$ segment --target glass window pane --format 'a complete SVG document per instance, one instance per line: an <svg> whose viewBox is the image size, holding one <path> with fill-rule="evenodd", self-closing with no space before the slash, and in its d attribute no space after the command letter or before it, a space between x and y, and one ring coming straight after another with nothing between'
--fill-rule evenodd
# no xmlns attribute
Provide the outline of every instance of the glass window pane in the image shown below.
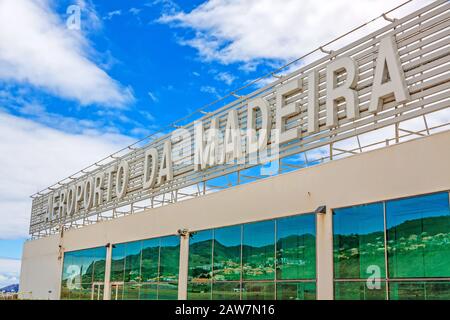
<svg viewBox="0 0 450 320"><path fill-rule="evenodd" d="M178 298L178 288L177 283L162 283L164 284L159 284L158 289L158 299L161 300L177 300Z"/></svg>
<svg viewBox="0 0 450 320"><path fill-rule="evenodd" d="M316 300L316 284L311 282L286 282L284 283L277 283L277 300Z"/></svg>
<svg viewBox="0 0 450 320"><path fill-rule="evenodd" d="M239 300L240 298L240 283L238 282L214 282L212 286L212 299L215 300Z"/></svg>
<svg viewBox="0 0 450 320"><path fill-rule="evenodd" d="M277 279L315 279L316 261L315 236L315 215L301 215L276 220L277 232Z"/></svg>
<svg viewBox="0 0 450 320"><path fill-rule="evenodd" d="M106 247L101 247L94 249L94 255L95 259L94 266L94 281L99 282L104 282L105 275L105 271Z"/></svg>
<svg viewBox="0 0 450 320"><path fill-rule="evenodd" d="M390 282L390 299L393 300L450 300L450 282L446 281L428 281L426 282Z"/></svg>
<svg viewBox="0 0 450 320"><path fill-rule="evenodd" d="M73 264L73 257L72 252L68 252L64 253L63 267L62 280L63 282L67 280L70 276L72 272L69 267Z"/></svg>
<svg viewBox="0 0 450 320"><path fill-rule="evenodd" d="M81 280L81 267L76 257L78 254L78 252L66 252L64 256L63 271L62 286L68 288L68 290L80 289L82 281Z"/></svg>
<svg viewBox="0 0 450 320"><path fill-rule="evenodd" d="M82 266L81 267L81 275L82 283L92 283L93 277L93 271L91 253L87 250L81 250L77 256L78 265Z"/></svg>
<svg viewBox="0 0 450 320"><path fill-rule="evenodd" d="M64 256L61 287L61 299L90 299L92 294L92 282L94 281L104 282L104 275L106 252L106 247L97 247L99 248L94 248L70 252L66 252Z"/></svg>
<svg viewBox="0 0 450 320"><path fill-rule="evenodd" d="M123 287L123 300L138 300L139 298L139 294L140 284L134 283L125 283Z"/></svg>
<svg viewBox="0 0 450 320"><path fill-rule="evenodd" d="M70 291L67 287L63 286L62 285L60 299L63 300L69 300L70 298Z"/></svg>
<svg viewBox="0 0 450 320"><path fill-rule="evenodd" d="M147 282L158 282L158 272L159 254L160 238L154 239L144 240L142 243L142 250L141 271L141 275L142 281Z"/></svg>
<svg viewBox="0 0 450 320"><path fill-rule="evenodd" d="M140 282L141 278L140 277L141 251L142 245L142 241L137 241L133 242L126 243L125 273L124 278L124 282Z"/></svg>
<svg viewBox="0 0 450 320"><path fill-rule="evenodd" d="M211 279L212 267L212 252L213 234L212 230L207 230L192 234L189 244L189 268L188 275L189 279L194 281L199 280Z"/></svg>
<svg viewBox="0 0 450 320"><path fill-rule="evenodd" d="M90 283L86 283L88 284L82 284L81 288L79 291L79 295L77 299L82 300L91 300L92 296L92 284Z"/></svg>
<svg viewBox="0 0 450 320"><path fill-rule="evenodd" d="M114 244L112 250L111 272L111 281L116 281L120 282L124 281L124 270L125 264L126 248L126 244Z"/></svg>
<svg viewBox="0 0 450 320"><path fill-rule="evenodd" d="M241 234L242 226L232 226L214 230L214 279L218 281L229 280L240 280L241 274Z"/></svg>
<svg viewBox="0 0 450 320"><path fill-rule="evenodd" d="M385 282L381 281L379 288L370 289L365 281L359 281L357 282L335 282L334 287L335 300L386 300L386 291Z"/></svg>
<svg viewBox="0 0 450 320"><path fill-rule="evenodd" d="M334 210L333 216L334 248L334 268L335 278L345 278L362 279L367 278L377 272L381 278L385 277L384 223L383 210L384 212L383 203L375 203Z"/></svg>
<svg viewBox="0 0 450 320"><path fill-rule="evenodd" d="M244 300L275 300L275 286L274 282L249 282L247 283L243 283L243 287L242 298Z"/></svg>
<svg viewBox="0 0 450 320"><path fill-rule="evenodd" d="M92 299L95 300L103 300L104 286L102 285L97 284L93 284L92 287Z"/></svg>
<svg viewBox="0 0 450 320"><path fill-rule="evenodd" d="M156 283L143 283L142 285L141 283L139 298L141 300L156 300L157 298L157 287L158 287Z"/></svg>
<svg viewBox="0 0 450 320"><path fill-rule="evenodd" d="M188 300L210 300L211 298L211 284L210 280L205 282L189 282L188 285L187 294Z"/></svg>
<svg viewBox="0 0 450 320"><path fill-rule="evenodd" d="M450 220L449 199L448 192L392 201L387 202L386 208L388 231L388 249L389 272L391 278L434 277L450 277Z"/></svg>
<svg viewBox="0 0 450 320"><path fill-rule="evenodd" d="M115 284L111 285L111 300L122 300L123 296L123 284L119 285L118 284Z"/></svg>
<svg viewBox="0 0 450 320"><path fill-rule="evenodd" d="M82 290L81 286L79 287L77 287L70 290L70 300L79 300L81 295Z"/></svg>
<svg viewBox="0 0 450 320"><path fill-rule="evenodd" d="M248 224L243 225L243 279L248 280L274 280L275 276L274 268L275 252L275 248L274 244L275 240L275 224L273 220Z"/></svg>
<svg viewBox="0 0 450 320"><path fill-rule="evenodd" d="M168 237L161 238L160 259L160 274L159 281L164 282L174 282L178 281L179 263L179 259L180 241L178 236L172 236Z"/></svg>

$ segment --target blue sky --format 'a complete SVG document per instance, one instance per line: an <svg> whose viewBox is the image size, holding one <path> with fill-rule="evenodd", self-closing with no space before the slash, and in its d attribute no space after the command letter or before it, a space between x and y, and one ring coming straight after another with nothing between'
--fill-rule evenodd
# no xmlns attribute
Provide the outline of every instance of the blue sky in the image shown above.
<svg viewBox="0 0 450 320"><path fill-rule="evenodd" d="M5 0L0 3L0 136L0 176L0 262L20 258L23 241L27 238L31 201L28 196L140 138L165 128L167 124L305 53L402 2L398 0L327 1L323 0L245 0L241 1L197 0ZM80 30L69 29L65 23L69 17L67 10L72 4L80 7ZM398 17L431 1L417 0L399 13ZM0 286L18 277L2 277L3 270L0 265ZM380 21L362 32L382 26L386 22ZM13 263L15 270L8 273L18 275L18 263ZM344 40L348 42L361 35L356 34Z"/></svg>

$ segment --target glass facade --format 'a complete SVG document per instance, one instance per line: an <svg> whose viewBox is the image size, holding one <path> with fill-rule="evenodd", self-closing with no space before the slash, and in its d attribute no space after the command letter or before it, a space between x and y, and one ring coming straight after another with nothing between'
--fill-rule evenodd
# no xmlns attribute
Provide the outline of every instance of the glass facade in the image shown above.
<svg viewBox="0 0 450 320"><path fill-rule="evenodd" d="M175 300L178 298L178 279L180 242L179 237L175 236L164 237L113 245L111 267L111 299L124 300L153 300L157 299L162 300L166 299Z"/></svg>
<svg viewBox="0 0 450 320"><path fill-rule="evenodd" d="M188 299L223 299L232 300L297 299L304 300L316 298L316 274L315 215L308 214L273 220L264 221L203 231L192 234L190 238L188 284Z"/></svg>
<svg viewBox="0 0 450 320"><path fill-rule="evenodd" d="M61 290L61 299L80 300L103 299L103 285L105 274L106 247L99 247L90 249L68 252L64 254Z"/></svg>
<svg viewBox="0 0 450 320"><path fill-rule="evenodd" d="M361 205L333 210L334 296L335 300L405 300L450 299L450 202L449 191ZM187 273L188 277L187 294L188 299L253 300L316 300L316 217L313 213L287 217L190 233ZM180 256L180 236L169 236L112 245L111 270L111 299L138 300L177 299ZM64 256L61 286L61 299L103 299L107 247L66 252Z"/></svg>
<svg viewBox="0 0 450 320"><path fill-rule="evenodd" d="M435 299L440 298L445 299L450 296L450 223L449 192L438 193L334 210L333 222L334 232L334 259L335 299Z"/></svg>

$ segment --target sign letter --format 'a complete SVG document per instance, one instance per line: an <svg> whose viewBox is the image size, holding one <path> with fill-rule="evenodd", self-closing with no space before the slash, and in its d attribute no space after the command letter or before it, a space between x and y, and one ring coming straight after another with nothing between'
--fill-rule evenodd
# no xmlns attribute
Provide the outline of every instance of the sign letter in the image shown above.
<svg viewBox="0 0 450 320"><path fill-rule="evenodd" d="M392 36L381 39L380 43L373 82L371 99L369 109L370 112L378 112L382 110L383 103L383 99L393 94L397 102L400 103L407 101L410 97L406 85L403 71L394 38Z"/></svg>
<svg viewBox="0 0 450 320"><path fill-rule="evenodd" d="M156 174L158 163L158 152L156 148L150 148L152 149L148 149L145 153L144 166L144 177L143 188L146 189L152 188L155 184L156 180ZM151 168L150 166L151 163Z"/></svg>
<svg viewBox="0 0 450 320"><path fill-rule="evenodd" d="M171 181L173 178L172 158L172 154L171 141L165 141L164 146L163 153L162 157L159 171L158 184L161 184L167 181Z"/></svg>
<svg viewBox="0 0 450 320"><path fill-rule="evenodd" d="M326 123L327 127L333 127L337 125L338 121L337 102L342 99L345 99L346 103L346 111L348 119L353 119L359 116L359 109L357 101L357 93L354 89L357 83L357 65L355 60L350 57L341 57L329 64L326 73L326 79L327 97L326 101L327 119ZM337 74L346 71L346 79L342 85L338 86L337 81Z"/></svg>
<svg viewBox="0 0 450 320"><path fill-rule="evenodd" d="M302 79L296 79L287 83L277 90L276 95L276 127L280 132L279 136L279 140L280 144L296 139L299 135L298 128L293 128L285 131L285 119L299 112L299 107L296 106L295 102L290 103L286 105L286 97L295 93L302 90Z"/></svg>

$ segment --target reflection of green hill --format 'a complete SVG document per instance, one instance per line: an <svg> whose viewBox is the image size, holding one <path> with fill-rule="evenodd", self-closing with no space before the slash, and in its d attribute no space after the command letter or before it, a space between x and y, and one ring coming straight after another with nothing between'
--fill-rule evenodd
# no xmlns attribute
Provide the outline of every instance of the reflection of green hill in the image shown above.
<svg viewBox="0 0 450 320"><path fill-rule="evenodd" d="M339 240L334 244L339 246L341 251L343 249L356 248L360 247L360 243L376 243L380 241L384 242L384 233L379 231L368 234L362 235L352 234L348 235L344 235L336 234L334 238Z"/></svg>
<svg viewBox="0 0 450 320"><path fill-rule="evenodd" d="M311 234L300 235L293 235L282 238L277 241L277 249L288 248L297 248L300 246L307 248L315 248L315 236ZM190 259L194 260L192 256L196 256L195 261L201 264L206 264L211 262L211 240L206 240L192 244L190 245ZM214 255L215 259L221 261L232 260L240 257L241 245L230 246L226 246L215 240L214 247ZM274 250L274 244L269 244L264 246L259 246L243 245L242 247L245 252L251 252L251 256L265 255L272 250Z"/></svg>
<svg viewBox="0 0 450 320"><path fill-rule="evenodd" d="M253 246L249 244L227 246L217 241L214 242L214 278L217 280L239 280L241 271L241 247L243 258L243 269L245 274L251 279L273 279L275 270L275 259L277 259L279 268L283 273L283 277L288 279L302 277L310 277L308 273L314 273L315 267L315 236L311 234L305 234L303 235L290 235L282 238L277 241L277 256L275 256L275 243L258 246ZM209 279L213 276L212 271L212 240L206 240L190 244L189 256L189 276L197 280L204 279Z"/></svg>
<svg viewBox="0 0 450 320"><path fill-rule="evenodd" d="M241 247L240 245L230 246L228 247L223 245L219 242L215 240L214 247L214 254L215 258L222 261L225 260L233 260L240 259L240 253Z"/></svg>
<svg viewBox="0 0 450 320"><path fill-rule="evenodd" d="M391 233L395 227L395 238L407 237L413 234L421 233L424 228L428 236L432 236L436 235L440 233L450 233L450 216L440 216L438 217L428 217L423 219L417 220L408 220L392 228L388 229L388 235L394 235Z"/></svg>
<svg viewBox="0 0 450 320"><path fill-rule="evenodd" d="M315 236L311 234L305 234L303 235L291 235L287 237L281 238L277 241L277 248L294 248L300 245L305 247L308 248L315 247Z"/></svg>
<svg viewBox="0 0 450 320"><path fill-rule="evenodd" d="M171 278L178 275L179 261L179 246L161 247L161 254L159 247L150 247L142 249L142 262L141 259L141 252L126 256L120 259L113 259L111 263L111 276L114 281L123 281L127 282L132 281L140 281L141 277L145 281L157 280L158 274L158 262L160 258L160 275L162 276ZM140 269L141 275L138 273Z"/></svg>
<svg viewBox="0 0 450 320"><path fill-rule="evenodd" d="M391 274L399 277L436 276L450 276L450 270L448 266L450 264L450 216L440 216L414 220L407 220L387 230L388 244L388 251L391 263L390 268ZM335 235L335 257L339 257L339 263L335 268L338 272L338 277L352 277L359 276L363 278L367 277L366 268L370 265L378 265L384 273L384 233L379 231L363 235Z"/></svg>
<svg viewBox="0 0 450 320"><path fill-rule="evenodd" d="M445 234L450 232L450 217L446 216L442 216L440 217L430 217L418 220L408 220L398 225L392 227L387 230L388 240L396 240L402 238L409 238L413 235L424 237L435 236L441 234ZM368 243L375 243L384 237L382 230L368 234L360 235L355 234L345 235L336 234L335 237L339 237L339 243L340 249L353 248L359 247L361 242Z"/></svg>
<svg viewBox="0 0 450 320"><path fill-rule="evenodd" d="M301 253L315 255L315 236L310 234L300 235L293 235L277 240L277 250L282 251L282 255L289 254L297 254ZM211 240L206 240L192 244L190 245L190 259L192 265L199 266L211 264ZM273 244L267 244L269 245L259 246L243 245L242 248L247 255L245 258L248 261L259 261L263 262L268 259L274 259L274 251L275 249ZM226 246L217 241L214 244L214 255L215 263L218 263L231 260L234 261L239 261L241 253L241 245Z"/></svg>
<svg viewBox="0 0 450 320"><path fill-rule="evenodd" d="M99 260L91 263L88 267L86 271L86 275L85 273L82 278L82 283L90 283L92 275L93 275L93 280L91 281L99 281L103 282L104 280L105 266L105 260Z"/></svg>

